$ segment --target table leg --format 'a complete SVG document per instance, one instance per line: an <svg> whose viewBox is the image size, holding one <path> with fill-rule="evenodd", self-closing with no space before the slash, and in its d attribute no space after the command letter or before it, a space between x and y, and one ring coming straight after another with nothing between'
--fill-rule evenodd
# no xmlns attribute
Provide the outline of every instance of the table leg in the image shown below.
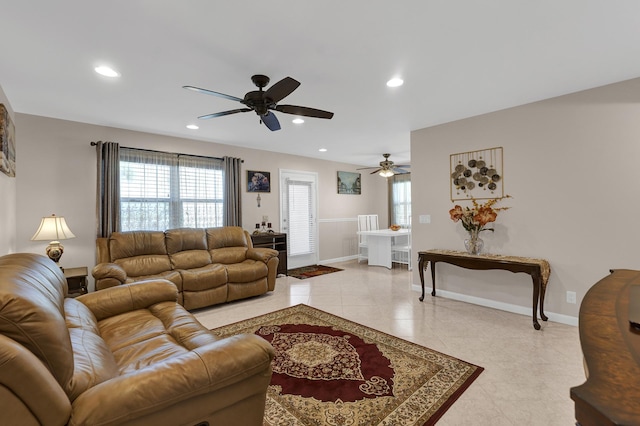
<svg viewBox="0 0 640 426"><path fill-rule="evenodd" d="M543 321L547 321L548 317L544 314L544 301L546 290L546 284L542 284L542 279L539 277L538 279L540 283L540 294L539 298L540 302L540 316Z"/></svg>
<svg viewBox="0 0 640 426"><path fill-rule="evenodd" d="M540 295L540 282L536 276L532 276L533 286L533 302L532 300L533 307L533 325L536 330L540 330L541 327L538 321L537 314L538 303Z"/></svg>
<svg viewBox="0 0 640 426"><path fill-rule="evenodd" d="M423 301L425 296L424 281L424 275L425 261L424 257L420 256L418 265L419 267L419 274L421 283L422 293L419 299L419 301Z"/></svg>
<svg viewBox="0 0 640 426"><path fill-rule="evenodd" d="M432 286L432 290L431 294L434 298L436 295L435 274L435 267L436 263L437 262L433 261L431 263L431 268Z"/></svg>

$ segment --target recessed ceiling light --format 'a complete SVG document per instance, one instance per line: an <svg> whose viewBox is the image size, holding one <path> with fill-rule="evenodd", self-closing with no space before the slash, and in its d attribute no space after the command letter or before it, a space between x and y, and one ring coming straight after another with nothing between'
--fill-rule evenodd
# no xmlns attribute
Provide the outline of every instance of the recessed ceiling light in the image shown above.
<svg viewBox="0 0 640 426"><path fill-rule="evenodd" d="M111 68L107 66L99 66L94 68L95 72L99 73L101 75L108 77L119 77L120 75L118 72Z"/></svg>
<svg viewBox="0 0 640 426"><path fill-rule="evenodd" d="M321 148L320 147L319 152L327 152L327 149L325 148Z"/></svg>
<svg viewBox="0 0 640 426"><path fill-rule="evenodd" d="M389 87L398 87L403 85L404 81L400 78L398 78L397 77L389 80L386 84Z"/></svg>
<svg viewBox="0 0 640 426"><path fill-rule="evenodd" d="M199 129L199 126L198 126L194 124L190 124L186 126L188 129L195 130Z"/></svg>
<svg viewBox="0 0 640 426"><path fill-rule="evenodd" d="M304 120L298 117L292 120L292 122L296 124L300 124L304 123Z"/></svg>

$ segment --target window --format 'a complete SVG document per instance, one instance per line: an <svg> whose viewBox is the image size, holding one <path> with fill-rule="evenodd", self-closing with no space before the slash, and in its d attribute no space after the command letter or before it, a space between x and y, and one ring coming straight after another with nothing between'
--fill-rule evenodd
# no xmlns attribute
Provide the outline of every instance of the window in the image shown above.
<svg viewBox="0 0 640 426"><path fill-rule="evenodd" d="M395 175L389 180L390 184L390 216L391 224L397 224L405 228L411 228L411 174L406 174Z"/></svg>
<svg viewBox="0 0 640 426"><path fill-rule="evenodd" d="M120 153L120 181L121 231L144 230L163 230L182 227L217 227L223 225L224 198L223 193L223 163L222 159L121 148Z"/></svg>

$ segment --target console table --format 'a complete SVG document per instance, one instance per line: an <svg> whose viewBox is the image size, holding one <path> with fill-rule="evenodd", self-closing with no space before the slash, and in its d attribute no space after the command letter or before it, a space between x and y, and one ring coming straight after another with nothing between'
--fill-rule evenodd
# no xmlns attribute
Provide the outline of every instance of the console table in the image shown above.
<svg viewBox="0 0 640 426"><path fill-rule="evenodd" d="M277 275L287 275L287 233L260 233L251 235L252 245L257 248L257 247L276 249L279 253L279 262L277 270Z"/></svg>
<svg viewBox="0 0 640 426"><path fill-rule="evenodd" d="M585 383L570 389L570 394L575 403L575 417L580 426L626 425L640 425L640 380L640 331L628 324L630 309L637 309L631 297L631 287L640 284L640 271L618 269L598 282L588 290L581 303L579 314L579 333L587 379Z"/></svg>
<svg viewBox="0 0 640 426"><path fill-rule="evenodd" d="M500 269L515 272L523 272L529 274L533 281L533 326L537 331L541 328L537 317L538 303L540 307L540 316L543 321L547 321L548 317L544 314L544 298L550 273L550 266L547 260L541 259L496 255L472 255L465 252L446 250L419 251L419 272L422 289L422 294L418 300L423 301L425 296L424 281L424 270L431 261L432 290L431 295L436 296L435 271L435 263L443 262L467 269L482 270Z"/></svg>

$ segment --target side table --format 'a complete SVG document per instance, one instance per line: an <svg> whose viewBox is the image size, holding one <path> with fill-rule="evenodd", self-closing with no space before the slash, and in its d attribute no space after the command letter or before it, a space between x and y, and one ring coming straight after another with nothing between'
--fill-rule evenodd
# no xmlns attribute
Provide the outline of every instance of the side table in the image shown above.
<svg viewBox="0 0 640 426"><path fill-rule="evenodd" d="M75 267L73 268L65 268L63 272L68 284L68 297L74 297L88 292L87 285L88 267Z"/></svg>

